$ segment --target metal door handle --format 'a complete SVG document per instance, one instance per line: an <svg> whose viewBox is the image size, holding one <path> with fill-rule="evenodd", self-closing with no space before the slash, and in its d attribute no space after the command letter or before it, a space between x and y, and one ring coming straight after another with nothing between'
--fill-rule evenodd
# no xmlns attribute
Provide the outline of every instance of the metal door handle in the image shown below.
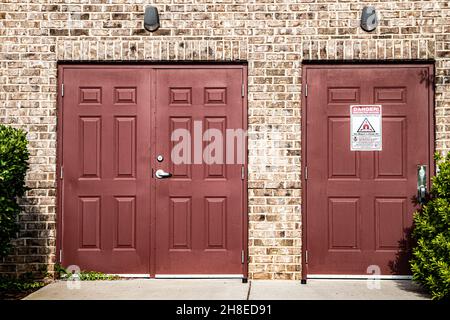
<svg viewBox="0 0 450 320"><path fill-rule="evenodd" d="M418 165L417 172L417 196L419 205L424 203L426 199L427 187L427 181L426 172L427 166L425 165Z"/></svg>
<svg viewBox="0 0 450 320"><path fill-rule="evenodd" d="M161 169L158 169L155 173L156 178L161 179L168 178L172 176L172 174L170 173L168 173Z"/></svg>
<svg viewBox="0 0 450 320"><path fill-rule="evenodd" d="M421 186L418 191L419 203L423 203L425 199L426 195L426 188L423 186Z"/></svg>

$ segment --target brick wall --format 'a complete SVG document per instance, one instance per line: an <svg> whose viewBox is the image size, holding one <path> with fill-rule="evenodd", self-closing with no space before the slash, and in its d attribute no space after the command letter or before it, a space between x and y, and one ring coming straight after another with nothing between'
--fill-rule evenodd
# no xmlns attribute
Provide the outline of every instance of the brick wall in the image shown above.
<svg viewBox="0 0 450 320"><path fill-rule="evenodd" d="M0 263L0 273L20 274L27 271L52 270L55 259L56 227L55 197L57 61L150 61L171 60L248 61L249 69L248 87L249 129L249 231L250 277L257 279L299 279L301 275L301 196L300 165L301 135L300 120L301 60L436 59L436 137L438 150L450 150L450 54L450 10L448 1L414 1L236 0L160 0L150 1L159 8L162 27L152 35L143 29L143 13L146 0L3 0L0 6L0 122L27 129L32 163L26 182L31 189L23 200L24 211L20 216L21 229L13 254ZM367 4L375 5L380 15L380 25L373 33L366 33L359 28L360 9Z"/></svg>

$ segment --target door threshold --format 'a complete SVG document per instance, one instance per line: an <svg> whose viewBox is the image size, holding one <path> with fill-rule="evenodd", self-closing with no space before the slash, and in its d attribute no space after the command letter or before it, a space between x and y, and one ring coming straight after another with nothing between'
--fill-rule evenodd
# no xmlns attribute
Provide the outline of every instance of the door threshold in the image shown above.
<svg viewBox="0 0 450 320"><path fill-rule="evenodd" d="M141 278L150 279L150 275L148 274L106 274L109 276L117 276L121 278Z"/></svg>
<svg viewBox="0 0 450 320"><path fill-rule="evenodd" d="M242 275L236 274L159 274L155 275L156 280L157 279L241 279L246 278Z"/></svg>
<svg viewBox="0 0 450 320"><path fill-rule="evenodd" d="M412 276L410 275L345 275L325 274L316 274L312 275L307 275L307 279L342 279L349 280L353 279L360 280L368 279L373 280L373 279L392 280L412 280Z"/></svg>

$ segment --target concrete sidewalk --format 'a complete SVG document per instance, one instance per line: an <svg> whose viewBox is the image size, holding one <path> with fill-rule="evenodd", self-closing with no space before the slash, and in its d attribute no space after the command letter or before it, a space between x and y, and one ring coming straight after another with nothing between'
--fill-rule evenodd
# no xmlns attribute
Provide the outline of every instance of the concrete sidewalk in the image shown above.
<svg viewBox="0 0 450 320"><path fill-rule="evenodd" d="M257 280L244 284L239 280L186 280L136 279L134 280L100 281L81 281L79 289L69 289L66 281L58 281L50 284L26 297L25 300L70 300L74 299L89 300L99 299L104 300L194 300L276 300L331 300L340 299L349 300L361 299L380 300L384 299L391 300L403 299L407 300L430 299L414 282L406 280L380 280L380 289L369 289L367 280L308 280L308 284L303 285L296 281Z"/></svg>

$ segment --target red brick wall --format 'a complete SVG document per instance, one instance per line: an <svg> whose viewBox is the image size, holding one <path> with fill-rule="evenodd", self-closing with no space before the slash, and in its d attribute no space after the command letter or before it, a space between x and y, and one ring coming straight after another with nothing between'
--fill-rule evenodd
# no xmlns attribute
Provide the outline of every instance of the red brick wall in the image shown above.
<svg viewBox="0 0 450 320"><path fill-rule="evenodd" d="M206 0L157 0L151 2L159 8L162 27L152 34L143 29L144 1L140 0L53 0L4 0L0 5L0 122L27 129L31 153L31 169L26 180L31 189L23 200L24 210L20 217L21 229L13 254L0 263L0 273L19 273L47 269L52 272L55 260L56 226L55 197L57 61L151 61L170 60L249 61L248 107L250 136L249 143L249 215L250 277L257 279L299 279L301 275L301 190L300 171L301 129L300 124L301 64L303 60L436 59L436 143L439 150L450 150L450 104L450 10L448 1L350 1ZM374 33L366 33L359 26L360 9L367 4L374 5L379 12L380 24Z"/></svg>

